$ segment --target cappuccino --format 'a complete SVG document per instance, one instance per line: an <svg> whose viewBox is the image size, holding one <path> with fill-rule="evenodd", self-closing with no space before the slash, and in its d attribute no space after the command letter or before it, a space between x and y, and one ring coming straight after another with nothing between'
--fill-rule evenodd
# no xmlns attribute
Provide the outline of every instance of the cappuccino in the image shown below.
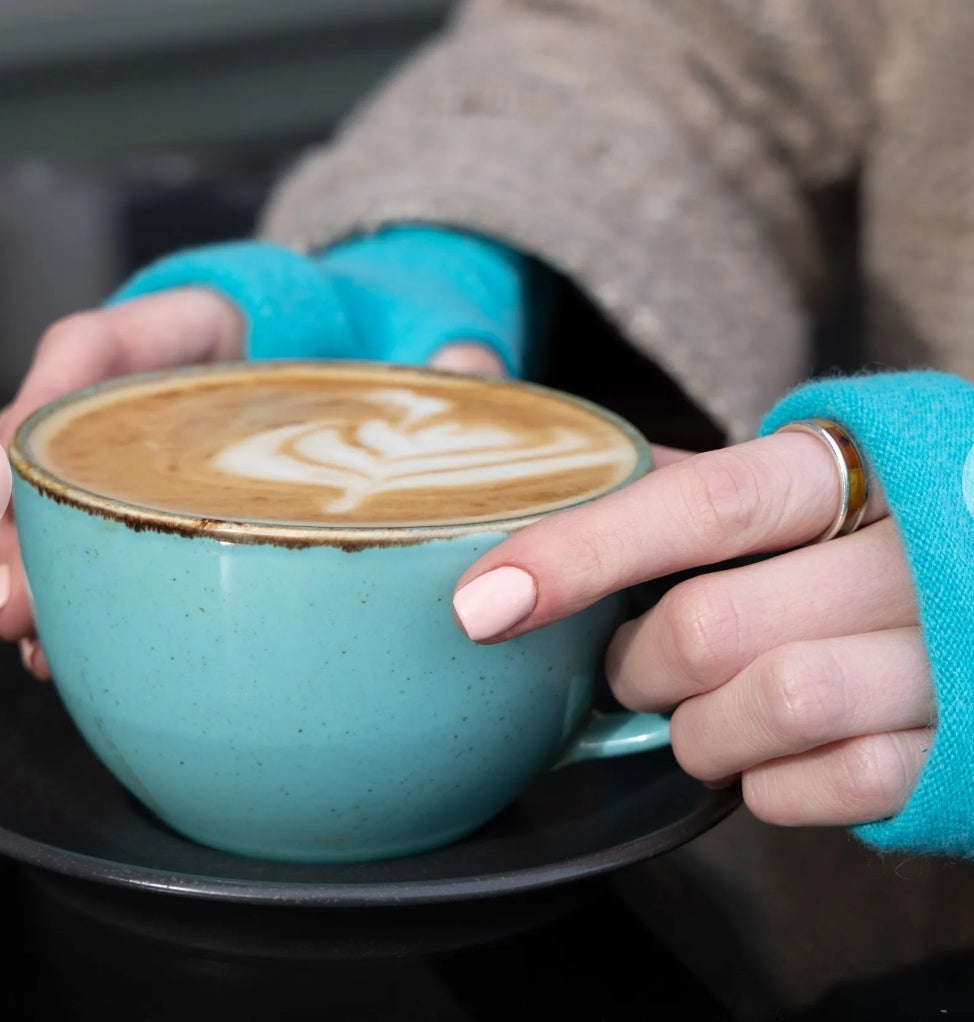
<svg viewBox="0 0 974 1022"><path fill-rule="evenodd" d="M352 363L252 363L125 380L66 401L30 433L30 456L58 481L101 498L169 514L221 521L304 526L380 526L454 525L539 515L587 500L626 483L637 467L641 451L626 423L586 403L531 385L392 367L363 366Z"/></svg>
<svg viewBox="0 0 974 1022"><path fill-rule="evenodd" d="M550 509L573 505L650 472L650 447L629 425L590 404L537 386L372 364L294 362L199 367L111 381L45 406L22 423L11 446L18 533L39 636L65 708L98 757L126 789L179 835L230 852L296 862L351 862L423 852L469 835L510 804L542 773L557 764L645 751L669 740L665 717L632 714L622 723L593 710L605 649L629 606L625 593L610 593L570 617L496 645L471 642L456 625L450 598L459 576L479 557Z"/></svg>

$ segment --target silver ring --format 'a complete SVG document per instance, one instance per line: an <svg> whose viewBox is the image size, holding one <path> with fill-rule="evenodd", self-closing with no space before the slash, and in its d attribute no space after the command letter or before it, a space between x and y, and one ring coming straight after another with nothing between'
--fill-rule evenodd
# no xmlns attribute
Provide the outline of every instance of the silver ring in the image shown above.
<svg viewBox="0 0 974 1022"><path fill-rule="evenodd" d="M848 432L839 423L823 418L812 418L786 423L775 432L804 432L819 438L827 445L834 459L839 472L841 494L839 507L833 520L823 533L811 542L822 542L854 532L861 523L866 509L867 495L866 473L863 459L856 444Z"/></svg>

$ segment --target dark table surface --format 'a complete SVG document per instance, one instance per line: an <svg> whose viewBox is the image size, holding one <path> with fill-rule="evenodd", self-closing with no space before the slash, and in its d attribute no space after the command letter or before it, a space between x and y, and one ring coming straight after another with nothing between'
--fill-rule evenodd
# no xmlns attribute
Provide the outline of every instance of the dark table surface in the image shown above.
<svg viewBox="0 0 974 1022"><path fill-rule="evenodd" d="M4 876L7 932L16 935L14 952L6 957L0 1009L7 1020L90 1019L165 1020L200 1017L211 1012L238 1019L325 1017L344 1019L501 1019L511 1012L527 1018L539 1013L567 1019L701 1018L709 1021L731 1017L649 934L618 898L596 884L581 898L567 899L564 914L526 930L473 947L432 954L335 959L310 953L283 956L196 948L139 935L77 907L50 883L51 877L10 866Z"/></svg>

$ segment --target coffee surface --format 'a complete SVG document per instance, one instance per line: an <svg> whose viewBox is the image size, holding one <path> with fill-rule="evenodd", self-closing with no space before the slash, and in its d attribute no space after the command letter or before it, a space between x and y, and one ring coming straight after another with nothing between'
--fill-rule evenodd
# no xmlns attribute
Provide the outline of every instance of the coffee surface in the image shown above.
<svg viewBox="0 0 974 1022"><path fill-rule="evenodd" d="M588 499L625 482L640 457L632 438L617 424L582 405L542 391L480 380L391 369L372 372L350 367L272 365L154 380L110 390L67 404L39 424L30 439L30 452L52 475L92 493L150 509L207 518L265 523L375 526L474 522L544 512Z"/></svg>

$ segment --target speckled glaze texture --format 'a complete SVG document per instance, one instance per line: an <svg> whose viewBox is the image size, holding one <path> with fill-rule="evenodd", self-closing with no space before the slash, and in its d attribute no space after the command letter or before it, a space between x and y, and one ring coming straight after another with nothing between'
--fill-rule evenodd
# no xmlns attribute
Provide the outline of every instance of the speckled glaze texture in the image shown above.
<svg viewBox="0 0 974 1022"><path fill-rule="evenodd" d="M61 697L84 737L120 782L163 821L200 843L247 855L297 861L353 861L402 855L448 843L475 829L509 804L530 781L577 745L581 757L619 752L595 730L594 751L581 743L604 648L622 608L611 598L570 620L508 643L483 648L466 640L452 619L451 596L455 580L468 564L506 534L490 532L352 550L328 544L299 548L272 542L245 542L141 529L55 499L17 477L15 496L21 541L35 599L38 628ZM666 741L663 721L642 719L642 748Z"/></svg>

